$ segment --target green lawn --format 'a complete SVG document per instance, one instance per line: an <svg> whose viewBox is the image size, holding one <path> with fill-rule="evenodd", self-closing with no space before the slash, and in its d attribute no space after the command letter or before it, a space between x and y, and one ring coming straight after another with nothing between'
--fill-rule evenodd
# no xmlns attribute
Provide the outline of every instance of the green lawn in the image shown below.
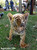
<svg viewBox="0 0 37 50"><path fill-rule="evenodd" d="M1 50L1 48L6 48L11 47L9 48L15 47L16 49L14 50L37 50L37 39L36 41L37 37L37 28L34 28L32 27L36 25L37 27L37 15L31 15L33 16L29 15L29 17L26 30L26 38L25 42L30 45L26 48L22 48L18 45L21 45L19 44L20 40L20 36L13 36L13 39L10 41L5 38L9 35L10 25L7 15L7 13L9 13L9 11L8 11L6 12L4 12L4 17L3 15L2 19L0 19L0 50ZM17 12L12 12L10 11L13 15L14 14ZM9 50L13 50L15 49L11 49ZM8 27L5 26L8 25Z"/></svg>

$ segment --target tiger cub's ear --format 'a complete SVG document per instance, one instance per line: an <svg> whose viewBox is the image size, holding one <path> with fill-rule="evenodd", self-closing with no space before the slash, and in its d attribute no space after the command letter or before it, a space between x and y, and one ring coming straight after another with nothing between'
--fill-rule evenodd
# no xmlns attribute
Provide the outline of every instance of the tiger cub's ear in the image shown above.
<svg viewBox="0 0 37 50"><path fill-rule="evenodd" d="M28 12L24 14L25 20L25 24L27 24L29 13Z"/></svg>
<svg viewBox="0 0 37 50"><path fill-rule="evenodd" d="M25 20L27 20L29 15L28 11L26 14L25 12Z"/></svg>
<svg viewBox="0 0 37 50"><path fill-rule="evenodd" d="M10 20L12 20L13 15L10 13L7 14L7 15Z"/></svg>

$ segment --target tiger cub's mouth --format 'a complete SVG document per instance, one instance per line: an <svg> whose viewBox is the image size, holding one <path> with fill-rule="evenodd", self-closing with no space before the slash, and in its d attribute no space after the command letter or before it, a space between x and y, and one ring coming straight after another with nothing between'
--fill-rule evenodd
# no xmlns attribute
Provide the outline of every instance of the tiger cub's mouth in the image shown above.
<svg viewBox="0 0 37 50"><path fill-rule="evenodd" d="M21 23L19 27L16 23L15 25L14 28L15 31L19 32L24 30L24 23Z"/></svg>

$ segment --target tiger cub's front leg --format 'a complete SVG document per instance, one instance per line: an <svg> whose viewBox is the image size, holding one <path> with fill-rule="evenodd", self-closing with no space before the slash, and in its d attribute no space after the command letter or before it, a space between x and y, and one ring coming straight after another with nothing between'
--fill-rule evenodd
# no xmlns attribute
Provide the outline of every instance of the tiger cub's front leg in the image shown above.
<svg viewBox="0 0 37 50"><path fill-rule="evenodd" d="M12 27L11 27L9 35L9 40L12 40Z"/></svg>
<svg viewBox="0 0 37 50"><path fill-rule="evenodd" d="M23 35L20 35L21 40L20 41L20 46L23 48L27 47L29 45L24 42L25 40L25 31Z"/></svg>
<svg viewBox="0 0 37 50"><path fill-rule="evenodd" d="M11 26L9 34L9 39L7 36L7 39L11 41L12 39L12 31L13 31Z"/></svg>

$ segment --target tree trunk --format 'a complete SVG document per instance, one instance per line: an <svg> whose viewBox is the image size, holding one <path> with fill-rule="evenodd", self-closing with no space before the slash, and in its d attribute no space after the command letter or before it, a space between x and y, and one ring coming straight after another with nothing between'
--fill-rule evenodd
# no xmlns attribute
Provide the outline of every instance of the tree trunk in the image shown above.
<svg viewBox="0 0 37 50"><path fill-rule="evenodd" d="M30 13L32 16L33 12L34 4L34 0L31 0L31 2Z"/></svg>
<svg viewBox="0 0 37 50"><path fill-rule="evenodd" d="M22 0L19 0L19 12L22 13Z"/></svg>

